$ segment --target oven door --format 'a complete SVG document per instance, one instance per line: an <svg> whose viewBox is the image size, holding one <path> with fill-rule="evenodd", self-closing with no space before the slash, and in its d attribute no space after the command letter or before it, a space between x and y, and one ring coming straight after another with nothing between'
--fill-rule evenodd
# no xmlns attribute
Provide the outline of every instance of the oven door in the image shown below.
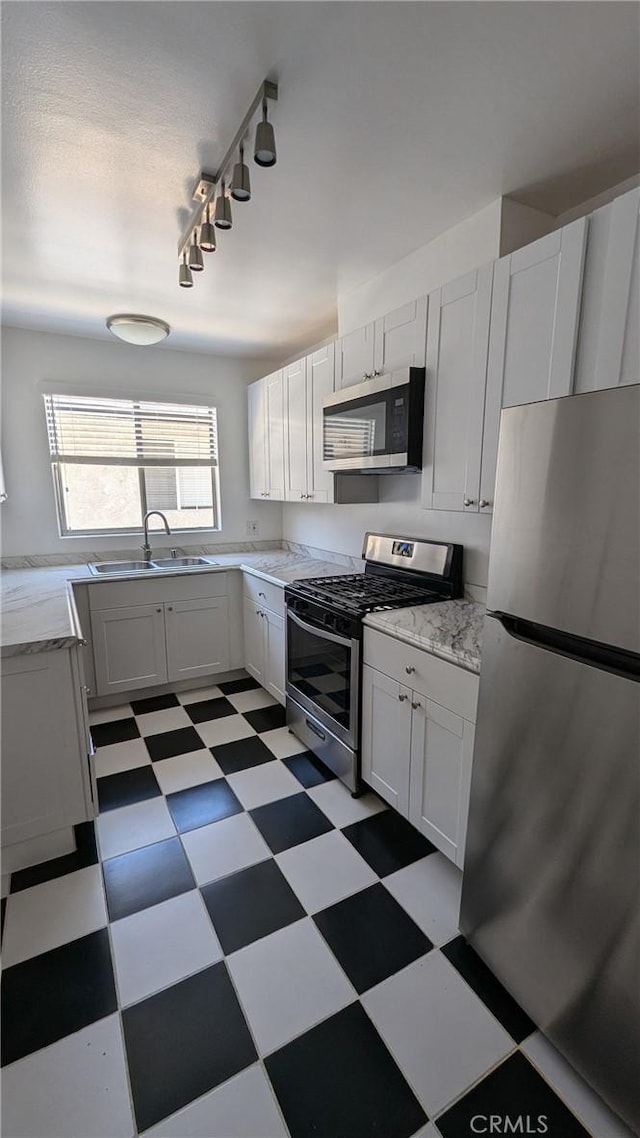
<svg viewBox="0 0 640 1138"><path fill-rule="evenodd" d="M317 619L322 619L322 609L308 604L304 618L287 607L287 636L286 693L351 749L356 749L358 722L358 696L359 640L338 633L319 624Z"/></svg>

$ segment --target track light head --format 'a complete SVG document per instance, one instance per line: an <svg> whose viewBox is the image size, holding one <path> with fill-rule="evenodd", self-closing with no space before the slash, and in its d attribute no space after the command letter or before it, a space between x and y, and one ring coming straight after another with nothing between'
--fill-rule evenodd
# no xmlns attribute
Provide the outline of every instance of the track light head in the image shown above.
<svg viewBox="0 0 640 1138"><path fill-rule="evenodd" d="M196 232L194 229L192 240L189 249L188 262L188 266L190 270L198 272L203 271L204 267L202 252L197 242Z"/></svg>
<svg viewBox="0 0 640 1138"><path fill-rule="evenodd" d="M186 253L183 253L183 258L179 270L179 285L185 288L189 288L193 287L193 279L191 271L188 264L187 265Z"/></svg>
<svg viewBox="0 0 640 1138"><path fill-rule="evenodd" d="M250 177L250 172L248 167L244 161L244 147L242 144L239 149L239 160L234 166L232 179L231 194L234 200L242 202L250 200L251 196Z"/></svg>
<svg viewBox="0 0 640 1138"><path fill-rule="evenodd" d="M214 225L218 228L224 230L230 230L232 227L232 215L230 202L226 195L224 180L221 184L221 191L216 200L214 216Z"/></svg>
<svg viewBox="0 0 640 1138"><path fill-rule="evenodd" d="M276 164L276 155L275 136L273 126L267 120L267 104L266 99L263 102L263 120L257 126L256 133L254 155L254 160L259 166L266 167L270 167Z"/></svg>
<svg viewBox="0 0 640 1138"><path fill-rule="evenodd" d="M200 247L203 252L207 253L216 251L216 240L215 229L210 219L210 205L207 203L206 212L206 219L202 224L200 230Z"/></svg>

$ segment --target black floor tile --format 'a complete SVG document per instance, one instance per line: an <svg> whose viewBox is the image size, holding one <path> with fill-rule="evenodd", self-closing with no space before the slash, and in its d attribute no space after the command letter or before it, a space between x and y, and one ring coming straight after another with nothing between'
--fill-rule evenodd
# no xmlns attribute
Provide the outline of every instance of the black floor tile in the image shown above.
<svg viewBox="0 0 640 1138"><path fill-rule="evenodd" d="M185 705L185 710L190 717L193 723L197 723L214 720L234 714L237 714L236 710L230 702L224 697L221 697L212 699L199 701L189 705Z"/></svg>
<svg viewBox="0 0 640 1138"><path fill-rule="evenodd" d="M208 911L225 954L229 954L306 916L305 911L274 860L270 859L200 888Z"/></svg>
<svg viewBox="0 0 640 1138"><path fill-rule="evenodd" d="M433 945L408 915L381 884L376 884L314 915L313 919L358 993L363 992L395 973L429 951Z"/></svg>
<svg viewBox="0 0 640 1138"><path fill-rule="evenodd" d="M292 1138L408 1138L427 1122L426 1116L389 1052L359 1003L354 1003L266 1058L265 1064Z"/></svg>
<svg viewBox="0 0 640 1138"><path fill-rule="evenodd" d="M223 682L217 685L222 692L226 695L238 693L259 688L261 686L256 680L249 676L247 676L241 679Z"/></svg>
<svg viewBox="0 0 640 1138"><path fill-rule="evenodd" d="M153 762L203 749L204 744L194 727L186 727L143 737L146 747Z"/></svg>
<svg viewBox="0 0 640 1138"><path fill-rule="evenodd" d="M441 949L444 954L463 977L515 1041L518 1044L536 1030L536 1026L493 974L487 966L463 937L459 936Z"/></svg>
<svg viewBox="0 0 640 1138"><path fill-rule="evenodd" d="M274 854L323 834L334 828L328 819L304 791L250 811L251 817Z"/></svg>
<svg viewBox="0 0 640 1138"><path fill-rule="evenodd" d="M280 728L286 726L286 715L285 708L279 704L275 704L266 707L244 712L244 716L253 728L259 733Z"/></svg>
<svg viewBox="0 0 640 1138"><path fill-rule="evenodd" d="M77 849L73 852L16 872L11 875L10 891L14 893L68 874L98 863L94 822L86 822L74 826Z"/></svg>
<svg viewBox="0 0 640 1138"><path fill-rule="evenodd" d="M139 715L151 713L161 710L169 709L180 705L178 698L174 693L168 693L132 701L131 706L135 715Z"/></svg>
<svg viewBox="0 0 640 1138"><path fill-rule="evenodd" d="M462 1135L471 1135L493 1115L504 1129L495 1133L544 1133L549 1138L588 1138L588 1133L522 1054L518 1052L510 1057L436 1120L437 1126L444 1138L458 1138ZM513 1128L507 1131L504 1127L507 1117L514 1127L521 1120L519 1131ZM527 1118L531 1128L527 1129Z"/></svg>
<svg viewBox="0 0 640 1138"><path fill-rule="evenodd" d="M404 819L391 808L382 812L345 827L343 833L378 875L382 877L394 872L433 852L436 848Z"/></svg>
<svg viewBox="0 0 640 1138"><path fill-rule="evenodd" d="M336 775L327 767L310 751L306 751L283 760L284 764L305 788L309 788L334 779Z"/></svg>
<svg viewBox="0 0 640 1138"><path fill-rule="evenodd" d="M166 801L178 831L182 833L220 820L242 812L243 807L228 784L225 779L218 779L194 787L175 792L167 796Z"/></svg>
<svg viewBox="0 0 640 1138"><path fill-rule="evenodd" d="M145 1130L252 1064L257 1055L224 963L219 963L123 1011L122 1016L135 1113L139 1131Z"/></svg>
<svg viewBox="0 0 640 1138"><path fill-rule="evenodd" d="M8 1064L57 1041L116 1011L117 1003L107 929L103 929L8 968L4 971L2 989L2 1064Z"/></svg>
<svg viewBox="0 0 640 1138"><path fill-rule="evenodd" d="M98 798L100 813L140 802L160 795L161 791L151 766L147 765L97 779Z"/></svg>
<svg viewBox="0 0 640 1138"><path fill-rule="evenodd" d="M110 920L114 921L188 891L195 887L193 876L181 843L177 836L107 860L103 864L106 897Z"/></svg>
<svg viewBox="0 0 640 1138"><path fill-rule="evenodd" d="M266 763L274 761L274 754L256 735L226 744L212 747L211 752L223 771L227 775Z"/></svg>
<svg viewBox="0 0 640 1138"><path fill-rule="evenodd" d="M140 733L135 717L131 716L124 719L101 723L92 724L90 730L94 745L99 747L122 742L139 737Z"/></svg>

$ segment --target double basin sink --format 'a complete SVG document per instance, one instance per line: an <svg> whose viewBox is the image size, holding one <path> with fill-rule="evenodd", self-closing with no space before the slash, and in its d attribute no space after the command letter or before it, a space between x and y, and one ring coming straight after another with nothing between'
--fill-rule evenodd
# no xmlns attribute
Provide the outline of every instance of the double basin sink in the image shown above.
<svg viewBox="0 0 640 1138"><path fill-rule="evenodd" d="M170 557L172 558L152 559L148 561L127 560L111 562L90 563L88 567L93 574L99 576L111 574L120 574L138 572L143 573L174 569L192 569L216 566L218 562L206 557Z"/></svg>

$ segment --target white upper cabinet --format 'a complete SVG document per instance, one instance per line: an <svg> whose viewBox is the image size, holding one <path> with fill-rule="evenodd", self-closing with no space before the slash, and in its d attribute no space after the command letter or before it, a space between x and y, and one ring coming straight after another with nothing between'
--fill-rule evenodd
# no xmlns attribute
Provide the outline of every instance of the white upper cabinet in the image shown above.
<svg viewBox="0 0 640 1138"><path fill-rule="evenodd" d="M424 366L427 323L427 297L422 297L397 309L376 321L374 328L374 371L383 374L407 366Z"/></svg>
<svg viewBox="0 0 640 1138"><path fill-rule="evenodd" d="M344 388L364 381L372 376L374 369L374 355L375 325L372 323L339 338L336 343L335 367L336 389Z"/></svg>
<svg viewBox="0 0 640 1138"><path fill-rule="evenodd" d="M249 385L248 390L249 467L250 471L250 498L264 498L268 495L267 437L266 424L267 420L266 401L266 380L262 379Z"/></svg>
<svg viewBox="0 0 640 1138"><path fill-rule="evenodd" d="M287 501L299 501L305 499L307 492L307 425L308 419L307 396L307 360L304 358L284 368L284 395L287 412L285 429L286 447L286 490L285 497Z"/></svg>
<svg viewBox="0 0 640 1138"><path fill-rule="evenodd" d="M425 508L475 512L479 509L482 436L490 320L493 265L489 264L464 276L430 294L426 360L427 372L424 462L422 484L422 503Z"/></svg>
<svg viewBox="0 0 640 1138"><path fill-rule="evenodd" d="M589 236L585 261L582 308L574 390L579 393L638 382L640 377L640 190L636 188L593 213L589 220Z"/></svg>
<svg viewBox="0 0 640 1138"><path fill-rule="evenodd" d="M272 500L284 500L285 496L285 414L283 372L279 371L265 378L266 392L266 414L268 489L268 497Z"/></svg>
<svg viewBox="0 0 640 1138"><path fill-rule="evenodd" d="M311 354L307 359L307 459L308 463L307 486L309 501L329 503L334 501L334 474L323 468L323 399L334 392L334 372L335 344L331 343Z"/></svg>

